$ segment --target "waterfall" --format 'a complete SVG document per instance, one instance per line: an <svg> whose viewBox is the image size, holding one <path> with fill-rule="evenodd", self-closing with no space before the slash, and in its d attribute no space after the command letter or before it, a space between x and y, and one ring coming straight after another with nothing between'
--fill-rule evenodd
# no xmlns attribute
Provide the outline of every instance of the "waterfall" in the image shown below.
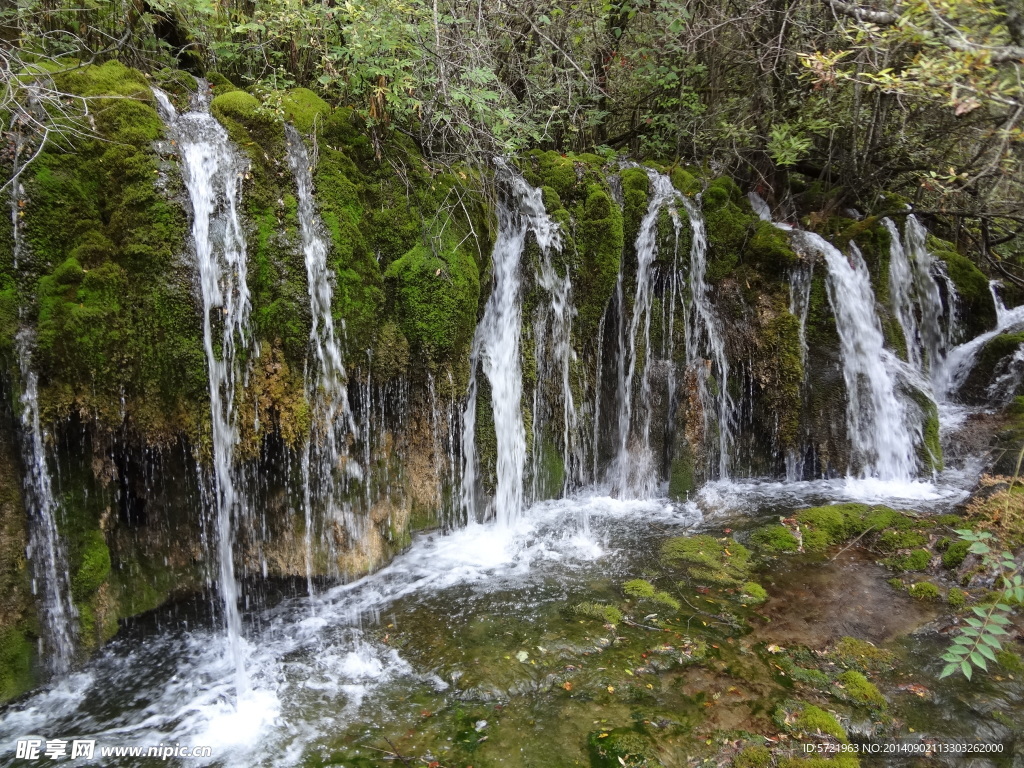
<svg viewBox="0 0 1024 768"><path fill-rule="evenodd" d="M728 389L729 367L724 341L705 277L707 262L707 242L704 221L698 205L677 191L667 176L649 170L650 196L647 212L641 222L634 248L637 258L636 285L631 314L627 327L623 270L619 273L615 298L619 313L617 363L618 441L615 459L610 470L611 485L620 493L643 497L652 495L657 477L650 446L650 430L653 414L651 367L655 356L650 347L651 314L655 280L653 265L657 255L657 224L661 210L667 210L673 223L677 248L682 225L677 205L686 211L692 236L688 269L689 291L684 307L686 369L695 379L702 412L704 442L717 444L717 476L722 479L728 478L734 430L734 404ZM670 366L668 402L670 420L675 408L675 373L673 369L675 308L680 276L676 250L672 272L667 282L666 299L670 304L664 324L669 334L661 351ZM634 402L640 403L643 412L634 436ZM639 375L639 386L635 384L640 349L643 353L643 366Z"/></svg>
<svg viewBox="0 0 1024 768"><path fill-rule="evenodd" d="M890 236L889 286L893 310L902 329L906 343L908 364L917 372L932 378L941 367L955 329L957 292L940 264L926 248L927 231L913 215L908 215L905 227L905 236L902 240L895 224L888 217L882 221ZM949 310L945 309L939 284L939 279L944 280Z"/></svg>
<svg viewBox="0 0 1024 768"><path fill-rule="evenodd" d="M561 404L561 423L558 428L562 435L561 458L564 471L563 491L582 483L582 448L579 433L579 419L570 382L571 366L576 357L572 344L572 320L576 313L572 300L572 284L569 274L559 275L552 260L554 248L542 248L540 264L535 276L536 283L548 293L549 301L538 306L533 325L537 379L534 390L532 471L533 499L539 498L540 491L541 465L545 448L538 442L546 430L550 396L554 396Z"/></svg>
<svg viewBox="0 0 1024 768"><path fill-rule="evenodd" d="M986 391L986 395L989 401L1001 405L1007 405L1020 389L1021 382L1024 377L1024 343L1015 350L1014 354L1005 360L1001 361L996 370L996 374Z"/></svg>
<svg viewBox="0 0 1024 768"><path fill-rule="evenodd" d="M917 466L914 434L907 424L908 414L897 395L895 383L887 363L894 355L885 348L881 326L875 311L875 300L867 267L859 251L852 242L849 258L818 235L808 232L794 233L804 244L824 256L828 270L827 288L839 335L847 394L847 425L854 456L860 463L862 476L894 481L909 481L914 477Z"/></svg>
<svg viewBox="0 0 1024 768"><path fill-rule="evenodd" d="M498 204L498 230L492 254L493 286L474 336L471 354L471 376L463 429L463 505L469 520L476 517L475 487L476 483L475 414L478 388L476 378L479 364L491 385L491 403L497 442L497 482L494 512L499 525L507 526L520 515L523 508L523 484L526 454L526 439L521 407L522 393L522 374L520 358L520 341L522 326L520 263L528 232L533 233L546 260L551 250L561 250L559 225L548 217L544 207L541 190L532 188L503 162L499 162L498 170L509 188Z"/></svg>
<svg viewBox="0 0 1024 768"><path fill-rule="evenodd" d="M651 315L655 277L653 266L657 253L657 222L662 209L679 196L668 177L649 170L650 196L647 212L641 222L634 248L637 258L636 285L628 331L625 322L625 310L621 270L619 277L618 291L620 315L620 336L618 374L618 446L612 474L612 484L618 493L643 498L652 495L657 478L649 443L652 408L650 375L653 352L650 347ZM638 436L631 447L634 388L639 342L643 343L643 366L640 376L638 400L644 410ZM679 228L678 218L672 210L675 227Z"/></svg>
<svg viewBox="0 0 1024 768"><path fill-rule="evenodd" d="M250 300L246 279L246 245L238 209L245 164L230 144L226 131L208 112L206 83L200 82L197 110L178 115L163 92L154 91L169 132L176 140L182 167L182 174L192 205L192 240L198 269L203 307L203 339L208 368L214 470L219 587L224 611L229 653L235 670L235 685L239 696L248 689L241 639L242 625L238 606L239 590L233 562L234 524L246 516L245 502L237 486L233 456L238 439L234 402L237 383L236 347L248 345Z"/></svg>
<svg viewBox="0 0 1024 768"><path fill-rule="evenodd" d="M77 613L71 598L67 558L56 522L58 508L46 459L45 437L40 423L37 375L31 368L32 333L24 329L17 336L16 345L22 388L20 397L25 500L29 523L29 542L26 554L33 571L32 591L40 600L43 655L50 673L61 674L69 671L74 660L77 630Z"/></svg>
<svg viewBox="0 0 1024 768"><path fill-rule="evenodd" d="M801 368L803 373L800 390L802 403L806 396L808 347L806 333L806 327L810 306L810 299L813 275L813 261L809 260L793 269L790 274L789 303L789 312L798 319L798 333ZM788 481L793 482L800 480L804 477L804 462L800 449L789 449L785 457L786 477ZM798 245L799 238L793 238L794 247ZM803 429L805 438L809 427L804 425Z"/></svg>
<svg viewBox="0 0 1024 768"><path fill-rule="evenodd" d="M307 398L313 409L313 423L302 457L303 507L305 522L305 549L308 587L312 592L312 540L315 517L313 506L317 503L323 506L325 520L341 519L347 529L358 538L357 521L346 509L339 509L339 498L346 478L340 476L341 459L347 454L348 436L356 431L348 400L347 377L343 362L343 352L336 333L332 311L333 281L327 262L329 250L328 239L316 210L311 164L304 142L298 131L290 124L285 126L288 163L296 183L301 244L306 269L311 318L310 345L314 358L306 363L305 386Z"/></svg>
<svg viewBox="0 0 1024 768"><path fill-rule="evenodd" d="M692 236L689 272L690 296L686 327L686 367L695 373L704 419L705 440L710 439L712 423L708 416L713 413L717 427L718 459L718 477L723 480L729 477L730 461L734 438L735 405L729 392L729 363L726 356L724 340L705 279L707 263L707 241L705 223L697 204L684 196L679 197L688 215Z"/></svg>
<svg viewBox="0 0 1024 768"><path fill-rule="evenodd" d="M996 289L998 285L998 281L991 281L989 287L996 309L996 327L950 350L936 376L936 394L941 399L946 400L953 396L965 382L972 369L976 355L991 339L1009 330L1018 330L1024 326L1024 305L1010 309L1006 308Z"/></svg>

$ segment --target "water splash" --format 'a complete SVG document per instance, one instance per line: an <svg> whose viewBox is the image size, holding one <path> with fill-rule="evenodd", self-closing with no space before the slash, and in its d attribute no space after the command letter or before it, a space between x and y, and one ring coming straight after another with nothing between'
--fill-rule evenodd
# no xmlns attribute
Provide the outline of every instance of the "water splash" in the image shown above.
<svg viewBox="0 0 1024 768"><path fill-rule="evenodd" d="M169 133L176 139L184 180L192 206L192 238L203 303L203 339L208 367L216 509L218 584L223 606L230 658L233 664L235 688L240 697L249 687L244 661L241 618L238 607L239 589L234 570L234 525L248 515L235 475L234 454L238 439L234 402L237 383L236 356L239 344L243 349L248 345L250 300L246 279L246 244L239 212L242 179L247 167L230 143L226 130L208 113L207 86L201 81L194 111L178 115L165 93L154 91Z"/></svg>
<svg viewBox="0 0 1024 768"><path fill-rule="evenodd" d="M881 326L875 310L875 300L867 267L858 249L851 242L849 258L817 234L802 231L795 234L805 246L821 254L828 268L827 288L841 344L844 377L847 391L847 426L855 461L859 463L861 476L888 481L908 482L916 475L917 466L915 434L908 422L908 414L897 394L890 360L895 357L885 348Z"/></svg>
<svg viewBox="0 0 1024 768"><path fill-rule="evenodd" d="M531 187L504 163L499 161L498 171L507 189L498 204L498 231L492 255L494 283L481 320L476 329L471 354L471 377L463 430L463 505L469 520L477 517L476 491L477 477L475 443L475 427L478 386L476 380L478 364L491 385L491 403L497 441L497 471L494 515L499 524L506 527L522 513L523 504L526 440L521 408L522 392L522 374L520 356L522 320L520 263L528 232L534 234L542 253L561 250L560 227L546 214L541 190Z"/></svg>

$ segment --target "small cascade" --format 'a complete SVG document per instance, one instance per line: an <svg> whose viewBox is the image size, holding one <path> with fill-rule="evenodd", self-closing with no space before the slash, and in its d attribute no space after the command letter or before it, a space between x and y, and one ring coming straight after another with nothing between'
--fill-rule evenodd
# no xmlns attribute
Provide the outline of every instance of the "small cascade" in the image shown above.
<svg viewBox="0 0 1024 768"><path fill-rule="evenodd" d="M533 232L543 254L561 249L560 226L546 215L541 190L531 187L505 164L500 162L499 170L509 188L498 204L498 231L492 254L494 283L481 320L476 329L471 354L471 376L463 427L463 506L470 521L476 518L477 506L475 497L477 477L475 445L475 414L478 388L476 378L479 364L491 385L491 403L497 442L497 473L494 515L499 525L506 526L519 517L523 509L524 477L526 453L525 429L522 416L522 374L520 356L522 321L520 264L528 233Z"/></svg>
<svg viewBox="0 0 1024 768"><path fill-rule="evenodd" d="M707 263L707 239L704 219L696 204L684 196L679 197L688 215L692 236L689 271L690 293L686 326L686 368L694 373L704 416L704 432L706 442L712 439L712 423L717 428L717 473L720 480L729 479L731 453L734 442L735 405L729 390L729 362L726 356L724 339L705 278Z"/></svg>
<svg viewBox="0 0 1024 768"><path fill-rule="evenodd" d="M583 464L579 419L570 383L571 366L576 357L572 344L572 322L576 312L572 300L572 284L568 273L560 275L552 262L553 248L542 248L541 259L535 278L538 285L548 293L549 302L538 307L536 311L533 326L537 380L534 390L532 467L533 499L539 499L543 489L550 493L560 492L581 485ZM548 432L549 401L552 396L561 404L561 423L556 430L562 434L561 460L564 471L563 488L541 489L538 485L542 476L541 464L546 447L538 444L538 437Z"/></svg>
<svg viewBox="0 0 1024 768"><path fill-rule="evenodd" d="M700 401L704 443L715 448L711 471L721 479L728 479L734 429L734 404L728 390L729 368L724 341L705 278L707 243L703 217L697 204L675 190L668 176L648 170L650 186L649 207L640 225L634 249L637 255L636 287L628 324L623 271L619 275L614 299L618 312L617 387L617 415L618 437L616 455L609 472L610 483L618 493L643 498L655 493L658 473L650 446L650 430L653 417L651 374L656 355L650 347L651 316L655 283L654 262L658 255L657 232L659 214L665 209L673 223L676 247L672 271L665 282L662 309L663 344L657 352L667 363L668 419L666 430L671 431L677 404L674 337L677 302L684 310L686 371L694 381ZM678 245L683 225L679 212L680 204L687 214L692 237L688 265L689 293L682 297ZM635 404L639 404L640 417L635 424ZM643 363L638 375L637 364L642 355Z"/></svg>
<svg viewBox="0 0 1024 768"><path fill-rule="evenodd" d="M302 458L303 504L305 523L305 543L308 588L312 591L312 540L316 517L314 503L322 508L324 522L339 520L354 537L359 538L358 521L340 501L346 478L340 469L347 454L349 435L356 431L348 400L347 381L342 349L336 333L332 310L333 282L327 258L329 252L328 239L316 210L311 163L301 135L291 124L285 126L288 163L295 179L298 203L297 207L301 244L306 270L312 323L310 337L311 360L307 361L305 379L307 399L313 406L313 424Z"/></svg>
<svg viewBox="0 0 1024 768"><path fill-rule="evenodd" d="M192 238L203 302L203 338L208 368L216 510L217 554L219 565L218 585L223 605L230 658L234 666L236 692L240 695L249 688L242 647L242 624L238 606L239 588L234 570L234 526L247 515L235 474L234 453L238 438L234 404L238 375L236 368L236 348L248 344L250 300L246 279L246 244L239 213L241 182L247 165L232 147L225 129L208 112L206 84L201 82L195 110L178 116L165 93L154 91L169 133L176 139L184 180L192 205Z"/></svg>
<svg viewBox="0 0 1024 768"><path fill-rule="evenodd" d="M966 380L972 369L976 355L993 338L1007 331L1019 329L1024 326L1024 305L1010 309L1006 308L997 290L999 283L991 280L989 287L996 309L996 327L951 350L935 376L935 390L939 400L947 400L954 396Z"/></svg>
<svg viewBox="0 0 1024 768"><path fill-rule="evenodd" d="M875 311L875 300L867 267L858 249L852 244L849 258L817 234L807 232L794 233L805 245L823 256L828 268L827 289L841 343L844 376L847 392L847 425L854 456L860 465L861 475L888 481L910 481L916 473L917 465L915 436L908 422L908 414L898 396L888 360L894 356L885 348L881 325Z"/></svg>
<svg viewBox="0 0 1024 768"><path fill-rule="evenodd" d="M433 373L427 372L427 391L431 414L430 425L433 453L433 464L437 485L437 496L439 503L439 519L444 530L451 530L467 522L458 518L457 509L453 509L449 497L456 489L458 480L456 470L457 464L459 433L458 427L459 411L455 391L454 378L450 370L447 372L448 390L453 395L444 402L437 392Z"/></svg>
<svg viewBox="0 0 1024 768"><path fill-rule="evenodd" d="M74 660L77 632L77 613L71 597L67 559L56 521L58 507L46 458L45 437L40 423L37 376L31 367L32 334L24 330L17 335L16 346L21 379L21 437L24 471L25 504L29 522L29 543L26 554L32 566L33 577L32 588L39 602L42 637L41 655L51 674L58 675L69 671Z"/></svg>
<svg viewBox="0 0 1024 768"><path fill-rule="evenodd" d="M647 212L641 222L635 245L637 260L636 285L629 325L625 324L625 311L621 270L617 291L620 313L620 333L618 375L618 442L616 458L612 470L612 486L619 494L642 498L653 495L657 474L650 448L650 428L652 419L651 366L654 354L650 347L651 312L654 295L654 262L657 255L657 222L662 209L669 205L677 231L681 225L671 205L679 195L668 177L648 170L651 188ZM643 409L639 430L633 435L634 384L639 353L644 357L635 399Z"/></svg>
<svg viewBox="0 0 1024 768"><path fill-rule="evenodd" d="M806 325L810 307L810 300L813 276L813 260L808 260L791 270L789 285L789 312L798 319L798 336L800 347L800 358L803 377L801 384L801 395L802 401L806 396L808 347L806 333ZM804 479L804 461L800 449L790 449L785 457L786 477L788 482L795 482ZM803 437L808 437L806 432L808 428L805 424Z"/></svg>
<svg viewBox="0 0 1024 768"><path fill-rule="evenodd" d="M906 341L907 361L912 369L923 376L932 376L941 367L955 329L956 291L942 269L941 265L926 248L926 231L913 215L906 217L905 238L901 238L896 226L888 217L882 221L890 236L889 284L892 306ZM944 280L950 310L945 309L938 279Z"/></svg>
<svg viewBox="0 0 1024 768"><path fill-rule="evenodd" d="M988 402L1000 405L1007 405L1021 389L1021 385L1024 380L1024 343L1010 357L1000 363L996 370L996 374L986 391Z"/></svg>

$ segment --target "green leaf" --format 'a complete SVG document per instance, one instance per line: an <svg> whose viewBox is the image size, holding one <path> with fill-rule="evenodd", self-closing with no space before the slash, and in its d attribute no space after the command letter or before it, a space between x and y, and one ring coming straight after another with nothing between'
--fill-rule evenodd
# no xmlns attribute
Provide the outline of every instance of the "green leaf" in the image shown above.
<svg viewBox="0 0 1024 768"><path fill-rule="evenodd" d="M945 665L942 671L939 676L941 678L939 679L947 677L954 673L958 669L958 664L954 663L950 663Z"/></svg>
<svg viewBox="0 0 1024 768"><path fill-rule="evenodd" d="M961 662L960 666L962 672L967 679L970 680L972 676L972 669L970 664L966 660Z"/></svg>
<svg viewBox="0 0 1024 768"><path fill-rule="evenodd" d="M986 671L987 671L987 663L984 658L981 654L973 651L970 655L970 659L973 664L978 667Z"/></svg>
<svg viewBox="0 0 1024 768"><path fill-rule="evenodd" d="M979 644L978 648L978 652L986 658L994 662L997 661L993 650L986 645Z"/></svg>
<svg viewBox="0 0 1024 768"><path fill-rule="evenodd" d="M988 614L988 610L984 608L977 606L972 606L972 610L978 617L986 618Z"/></svg>
<svg viewBox="0 0 1024 768"><path fill-rule="evenodd" d="M985 625L980 619L972 617L966 617L965 622L972 627L979 628Z"/></svg>

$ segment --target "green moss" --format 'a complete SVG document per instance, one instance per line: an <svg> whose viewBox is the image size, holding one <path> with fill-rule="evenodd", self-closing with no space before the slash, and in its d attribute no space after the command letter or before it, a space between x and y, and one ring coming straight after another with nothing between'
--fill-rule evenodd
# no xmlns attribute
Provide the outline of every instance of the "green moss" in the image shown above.
<svg viewBox="0 0 1024 768"><path fill-rule="evenodd" d="M285 119L293 123L300 132L308 134L321 124L324 119L330 114L330 107L326 102L311 90L304 88L294 88L282 96L281 104L284 111Z"/></svg>
<svg viewBox="0 0 1024 768"><path fill-rule="evenodd" d="M235 90L216 96L212 101L210 105L211 112L220 119L229 118L245 123L257 118L261 110L262 104L255 96L240 90Z"/></svg>
<svg viewBox="0 0 1024 768"><path fill-rule="evenodd" d="M803 732L809 734L819 733L831 736L842 743L849 743L846 732L840 725L833 715L814 705L798 703L793 707L792 713L796 717L790 718L785 710L776 713L776 720L791 724L788 729L794 732Z"/></svg>
<svg viewBox="0 0 1024 768"><path fill-rule="evenodd" d="M736 585L744 582L750 569L750 550L732 539L718 540L711 536L703 534L691 537L677 537L669 539L663 544L661 552L663 562L670 566L681 566L685 568L690 578L698 582L723 586Z"/></svg>
<svg viewBox="0 0 1024 768"><path fill-rule="evenodd" d="M759 552L770 554L778 554L797 551L800 545L793 533L786 527L782 525L771 525L759 529L751 536L750 545Z"/></svg>
<svg viewBox="0 0 1024 768"><path fill-rule="evenodd" d="M924 534L917 531L909 531L885 530L878 538L875 545L884 552L895 552L902 549L908 549L925 545L929 538Z"/></svg>
<svg viewBox="0 0 1024 768"><path fill-rule="evenodd" d="M746 604L757 605L765 602L768 598L768 593L758 582L748 581L742 586L743 600Z"/></svg>
<svg viewBox="0 0 1024 768"><path fill-rule="evenodd" d="M76 601L81 601L91 597L108 578L111 568L110 552L107 546L103 533L97 529L88 534L82 544L78 557L80 564L72 579L71 586L73 595Z"/></svg>
<svg viewBox="0 0 1024 768"><path fill-rule="evenodd" d="M145 77L114 62L98 67L85 67L58 77L58 87L89 98L98 139L80 139L71 152L54 143L42 153L26 178L25 240L38 283L36 364L41 382L40 403L48 414L62 415L78 409L111 426L130 422L151 434L176 430L192 432L205 410L206 376L199 317L194 310L191 279L179 269L178 254L185 252L187 224L183 209L166 198L157 184L174 185L175 179L166 179L152 143L164 133Z"/></svg>
<svg viewBox="0 0 1024 768"><path fill-rule="evenodd" d="M579 218L576 241L580 257L578 272L574 276L574 290L577 294L578 327L580 338L587 339L596 336L599 321L614 290L625 241L623 215L606 190L597 185L592 185Z"/></svg>
<svg viewBox="0 0 1024 768"><path fill-rule="evenodd" d="M828 655L844 667L857 667L861 669L879 671L893 668L896 657L892 652L878 647L868 641L846 636L839 641L834 649Z"/></svg>
<svg viewBox="0 0 1024 768"><path fill-rule="evenodd" d="M811 530L821 532L826 538L828 543L833 544L844 540L849 535L849 520L842 510L832 506L824 506L803 510L795 515L798 524Z"/></svg>
<svg viewBox="0 0 1024 768"><path fill-rule="evenodd" d="M954 586L948 592L946 597L948 605L955 610L959 610L965 607L967 603L967 593L963 590Z"/></svg>
<svg viewBox="0 0 1024 768"><path fill-rule="evenodd" d="M670 471L668 491L669 497L676 500L686 500L691 492L697 488L692 455L688 445L684 443L673 458Z"/></svg>
<svg viewBox="0 0 1024 768"><path fill-rule="evenodd" d="M1004 649L996 653L996 658L1000 665L1008 672L1015 674L1024 674L1024 662L1019 654L1008 649Z"/></svg>
<svg viewBox="0 0 1024 768"><path fill-rule="evenodd" d="M655 595L656 589L652 583L643 579L634 579L623 584L623 591L628 597L640 599L647 599L651 598Z"/></svg>
<svg viewBox="0 0 1024 768"><path fill-rule="evenodd" d="M451 359L466 349L473 336L480 290L480 282L476 261L461 249L438 254L426 246L418 245L392 264L385 274L389 290L394 296L402 329L413 350L430 360L439 361Z"/></svg>
<svg viewBox="0 0 1024 768"><path fill-rule="evenodd" d="M842 686L847 697L858 704L876 709L884 709L888 704L876 686L867 679L860 671L850 670L840 675L837 682Z"/></svg>
<svg viewBox="0 0 1024 768"><path fill-rule="evenodd" d="M989 282L985 276L972 261L956 252L951 244L930 237L928 243L935 256L945 262L948 275L956 287L959 298L959 318L963 326L965 338L971 338L995 326L996 318L995 307L989 288Z"/></svg>
<svg viewBox="0 0 1024 768"><path fill-rule="evenodd" d="M754 227L753 232L747 243L747 252L750 256L753 264L770 274L777 274L795 265L798 261L798 257L791 247L788 236L781 230L770 223L759 220Z"/></svg>
<svg viewBox="0 0 1024 768"><path fill-rule="evenodd" d="M635 242L641 221L647 210L648 204L649 178L644 170L636 168L632 168L622 171L621 178L623 201L623 228L625 242L631 243Z"/></svg>
<svg viewBox="0 0 1024 768"><path fill-rule="evenodd" d="M957 568L962 564L966 557L971 544L969 541L954 541L948 546L942 556L942 565L947 569L953 570Z"/></svg>
<svg viewBox="0 0 1024 768"><path fill-rule="evenodd" d="M599 620L609 624L617 624L622 621L623 616L620 610L614 606L592 602L583 602L572 606L571 611L574 615Z"/></svg>
<svg viewBox="0 0 1024 768"><path fill-rule="evenodd" d="M590 752L590 765L594 768L656 768L662 764L656 760L656 753L649 739L632 728L619 728L614 730L592 732L588 737L587 741Z"/></svg>
<svg viewBox="0 0 1024 768"><path fill-rule="evenodd" d="M26 635L25 631L15 626L8 626L0 630L0 701L6 701L30 689L35 683L32 667L34 644Z"/></svg>
<svg viewBox="0 0 1024 768"><path fill-rule="evenodd" d="M734 768L767 768L771 765L772 757L770 750L766 747L762 745L755 745L744 748L733 760L733 764Z"/></svg>
<svg viewBox="0 0 1024 768"><path fill-rule="evenodd" d="M915 599L922 601L934 601L939 599L941 593L937 586L929 582L920 582L909 587L908 594Z"/></svg>
<svg viewBox="0 0 1024 768"><path fill-rule="evenodd" d="M928 568L930 560L930 554L928 550L922 549L918 549L904 555L887 558L882 562L889 567L899 571L922 571Z"/></svg>

